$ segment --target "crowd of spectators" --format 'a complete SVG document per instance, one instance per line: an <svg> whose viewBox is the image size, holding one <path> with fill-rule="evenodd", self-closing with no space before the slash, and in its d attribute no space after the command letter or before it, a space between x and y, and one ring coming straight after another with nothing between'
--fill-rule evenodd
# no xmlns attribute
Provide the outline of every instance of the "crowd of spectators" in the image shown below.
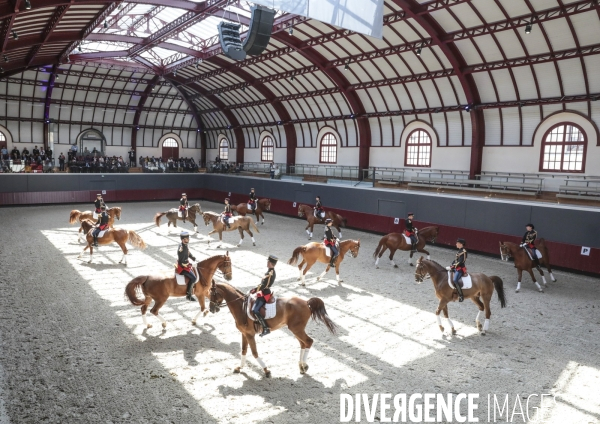
<svg viewBox="0 0 600 424"><path fill-rule="evenodd" d="M25 146L21 152L15 147L9 152L5 146L0 151L0 169L4 172L12 172L11 164L18 169L26 169L37 172L49 172L53 167L53 153L51 149L45 150L43 146L39 149L37 145L31 151Z"/></svg>
<svg viewBox="0 0 600 424"><path fill-rule="evenodd" d="M90 151L90 154L77 156L69 155L70 157L68 164L69 172L74 173L127 173L129 168L124 160L122 156L107 156L99 152L94 152L92 155ZM59 158L59 169L64 170L65 162L64 164L65 158L62 152Z"/></svg>
<svg viewBox="0 0 600 424"><path fill-rule="evenodd" d="M193 158L184 158L174 159L171 157L165 160L162 157L156 158L154 156L150 157L146 156L147 157L139 156L139 162L144 172L156 173L173 172L198 172L198 165Z"/></svg>

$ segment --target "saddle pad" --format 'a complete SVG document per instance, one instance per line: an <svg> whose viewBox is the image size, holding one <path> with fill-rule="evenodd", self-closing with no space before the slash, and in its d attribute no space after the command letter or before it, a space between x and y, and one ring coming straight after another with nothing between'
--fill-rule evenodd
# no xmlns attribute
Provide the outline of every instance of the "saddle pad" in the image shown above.
<svg viewBox="0 0 600 424"><path fill-rule="evenodd" d="M267 303L265 306L265 319L270 319L275 317L276 315L276 307L277 303L276 301L273 303Z"/></svg>
<svg viewBox="0 0 600 424"><path fill-rule="evenodd" d="M464 290L472 288L472 280L470 275L466 275L468 276L464 276L460 279L463 283L462 289ZM448 284L449 284L451 288L455 289L453 282L453 273L450 271L448 271Z"/></svg>
<svg viewBox="0 0 600 424"><path fill-rule="evenodd" d="M538 259L542 259L542 255L540 251L537 248L536 250L536 257L537 255Z"/></svg>
<svg viewBox="0 0 600 424"><path fill-rule="evenodd" d="M100 231L98 235L98 238L102 238L104 235L106 231L107 230L102 230L104 231Z"/></svg>
<svg viewBox="0 0 600 424"><path fill-rule="evenodd" d="M177 285L186 285L185 279L185 275L175 274Z"/></svg>
<svg viewBox="0 0 600 424"><path fill-rule="evenodd" d="M247 204L247 208L248 210L252 210L252 205L251 204Z"/></svg>
<svg viewBox="0 0 600 424"><path fill-rule="evenodd" d="M404 234L403 235L407 244L411 245L412 243L411 239L409 238L411 237L409 237Z"/></svg>
<svg viewBox="0 0 600 424"><path fill-rule="evenodd" d="M178 210L178 217L182 218L183 216L182 211L180 210Z"/></svg>
<svg viewBox="0 0 600 424"><path fill-rule="evenodd" d="M96 219L97 219L98 215L94 210L93 212L93 218Z"/></svg>
<svg viewBox="0 0 600 424"><path fill-rule="evenodd" d="M331 248L329 246L325 246L325 252L327 257L331 257Z"/></svg>

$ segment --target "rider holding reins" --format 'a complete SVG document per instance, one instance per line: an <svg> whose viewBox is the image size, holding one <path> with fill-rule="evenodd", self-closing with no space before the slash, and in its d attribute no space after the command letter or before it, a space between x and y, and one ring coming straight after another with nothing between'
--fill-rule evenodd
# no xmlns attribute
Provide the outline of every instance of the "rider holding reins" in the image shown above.
<svg viewBox="0 0 600 424"><path fill-rule="evenodd" d="M104 205L105 206L106 206L103 199L101 194L97 194L97 197L94 203L95 211L96 214L100 214L102 211L101 207Z"/></svg>
<svg viewBox="0 0 600 424"><path fill-rule="evenodd" d="M223 216L223 220L225 224L228 229L230 228L229 220L232 215L231 207L229 203L230 199L229 198L225 198L225 205L224 210L222 214Z"/></svg>
<svg viewBox="0 0 600 424"><path fill-rule="evenodd" d="M324 214L324 209L321 202L320 196L317 196L316 199L316 204L314 208L314 215L317 219L321 220L324 218L322 218Z"/></svg>
<svg viewBox="0 0 600 424"><path fill-rule="evenodd" d="M531 258L537 265L538 261L538 257L536 251L537 249L534 243L537 237L537 233L534 229L534 225L530 223L526 227L526 232L523 237L521 246L529 248L531 251Z"/></svg>
<svg viewBox="0 0 600 424"><path fill-rule="evenodd" d="M196 280L196 276L192 272L192 266L189 262L189 258L195 261L196 259L189 251L188 247L189 239L189 234L187 231L183 231L180 235L181 243L178 249L178 260L176 266L176 274L183 275L188 278L186 299L190 301L196 301L192 294L194 284Z"/></svg>
<svg viewBox="0 0 600 424"><path fill-rule="evenodd" d="M185 223L187 216L187 210L189 207L186 193L182 193L182 198L181 196L179 210L181 212L183 220L183 223Z"/></svg>
<svg viewBox="0 0 600 424"><path fill-rule="evenodd" d="M459 302L463 302L464 298L462 290L458 282L460 278L467 274L466 261L468 255L466 250L464 246L466 245L466 241L462 238L458 238L456 242L456 246L458 250L455 259L452 263L451 267L445 268L448 270L453 270L454 274L453 283L458 293L459 297Z"/></svg>
<svg viewBox="0 0 600 424"><path fill-rule="evenodd" d="M406 236L410 238L411 242L411 251L416 253L416 244L418 243L418 239L416 234L419 230L414 226L412 221L414 217L414 212L409 212L406 220L405 221L405 232Z"/></svg>
<svg viewBox="0 0 600 424"><path fill-rule="evenodd" d="M96 227L92 233L93 237L93 246L98 248L98 236L100 232L105 230L108 228L109 220L109 216L106 212L106 205L103 204L100 208L100 213L96 223Z"/></svg>
<svg viewBox="0 0 600 424"><path fill-rule="evenodd" d="M276 277L275 266L277 264L278 258L273 255L269 255L267 265L268 269L259 286L251 291L251 293L257 293L257 298L252 309L252 310L263 329L262 333L260 335L261 337L270 333L270 329L266 323L265 318L261 315L260 310L266 303L268 303L272 296L272 292L270 288L273 286Z"/></svg>
<svg viewBox="0 0 600 424"><path fill-rule="evenodd" d="M332 228L333 220L329 218L325 222L326 224L324 236L324 244L330 247L331 251L331 255L330 266L333 267L336 259L339 253L336 244L337 238L333 235Z"/></svg>
<svg viewBox="0 0 600 424"><path fill-rule="evenodd" d="M257 204L256 206L257 200L254 188L251 188L251 192L249 194L249 199L248 204L252 206L251 207L252 212L254 212L256 210Z"/></svg>

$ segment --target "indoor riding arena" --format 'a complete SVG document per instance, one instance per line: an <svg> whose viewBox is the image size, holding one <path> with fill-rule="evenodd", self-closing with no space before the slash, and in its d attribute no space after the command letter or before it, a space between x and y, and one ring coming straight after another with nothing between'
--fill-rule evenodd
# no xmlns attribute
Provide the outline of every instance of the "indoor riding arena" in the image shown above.
<svg viewBox="0 0 600 424"><path fill-rule="evenodd" d="M0 0L0 423L253 423L310 424L394 422L599 424L600 415L600 3L596 0L135 0Z"/></svg>

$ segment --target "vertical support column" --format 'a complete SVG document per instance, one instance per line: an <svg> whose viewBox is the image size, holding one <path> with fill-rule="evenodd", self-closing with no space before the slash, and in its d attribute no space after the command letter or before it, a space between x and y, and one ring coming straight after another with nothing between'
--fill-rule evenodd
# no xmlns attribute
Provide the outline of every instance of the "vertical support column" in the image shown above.
<svg viewBox="0 0 600 424"><path fill-rule="evenodd" d="M236 163L244 163L245 138L244 137L243 130L239 127L234 129L234 133L236 138Z"/></svg>
<svg viewBox="0 0 600 424"><path fill-rule="evenodd" d="M469 178L475 180L475 176L481 174L484 143L485 137L485 123L483 114L483 110L478 109L474 109L470 112L472 129L472 139Z"/></svg>
<svg viewBox="0 0 600 424"><path fill-rule="evenodd" d="M52 93L54 87L57 69L57 65L54 65L52 68L47 87L44 109L43 137L44 149L48 149L49 144L53 144L53 140L50 140L49 133L51 127L49 115L51 103ZM54 150L53 145L52 148Z"/></svg>
<svg viewBox="0 0 600 424"><path fill-rule="evenodd" d="M286 135L286 164L288 168L291 166L295 165L296 159L297 137L296 138L295 128L293 124L289 123L285 123L284 128Z"/></svg>
<svg viewBox="0 0 600 424"><path fill-rule="evenodd" d="M146 101L148 97L152 91L154 86L158 83L159 79L159 75L155 75L150 81L147 86L139 100L134 117L133 122L131 146L134 150L136 159L137 157L137 139L138 127L141 115Z"/></svg>

